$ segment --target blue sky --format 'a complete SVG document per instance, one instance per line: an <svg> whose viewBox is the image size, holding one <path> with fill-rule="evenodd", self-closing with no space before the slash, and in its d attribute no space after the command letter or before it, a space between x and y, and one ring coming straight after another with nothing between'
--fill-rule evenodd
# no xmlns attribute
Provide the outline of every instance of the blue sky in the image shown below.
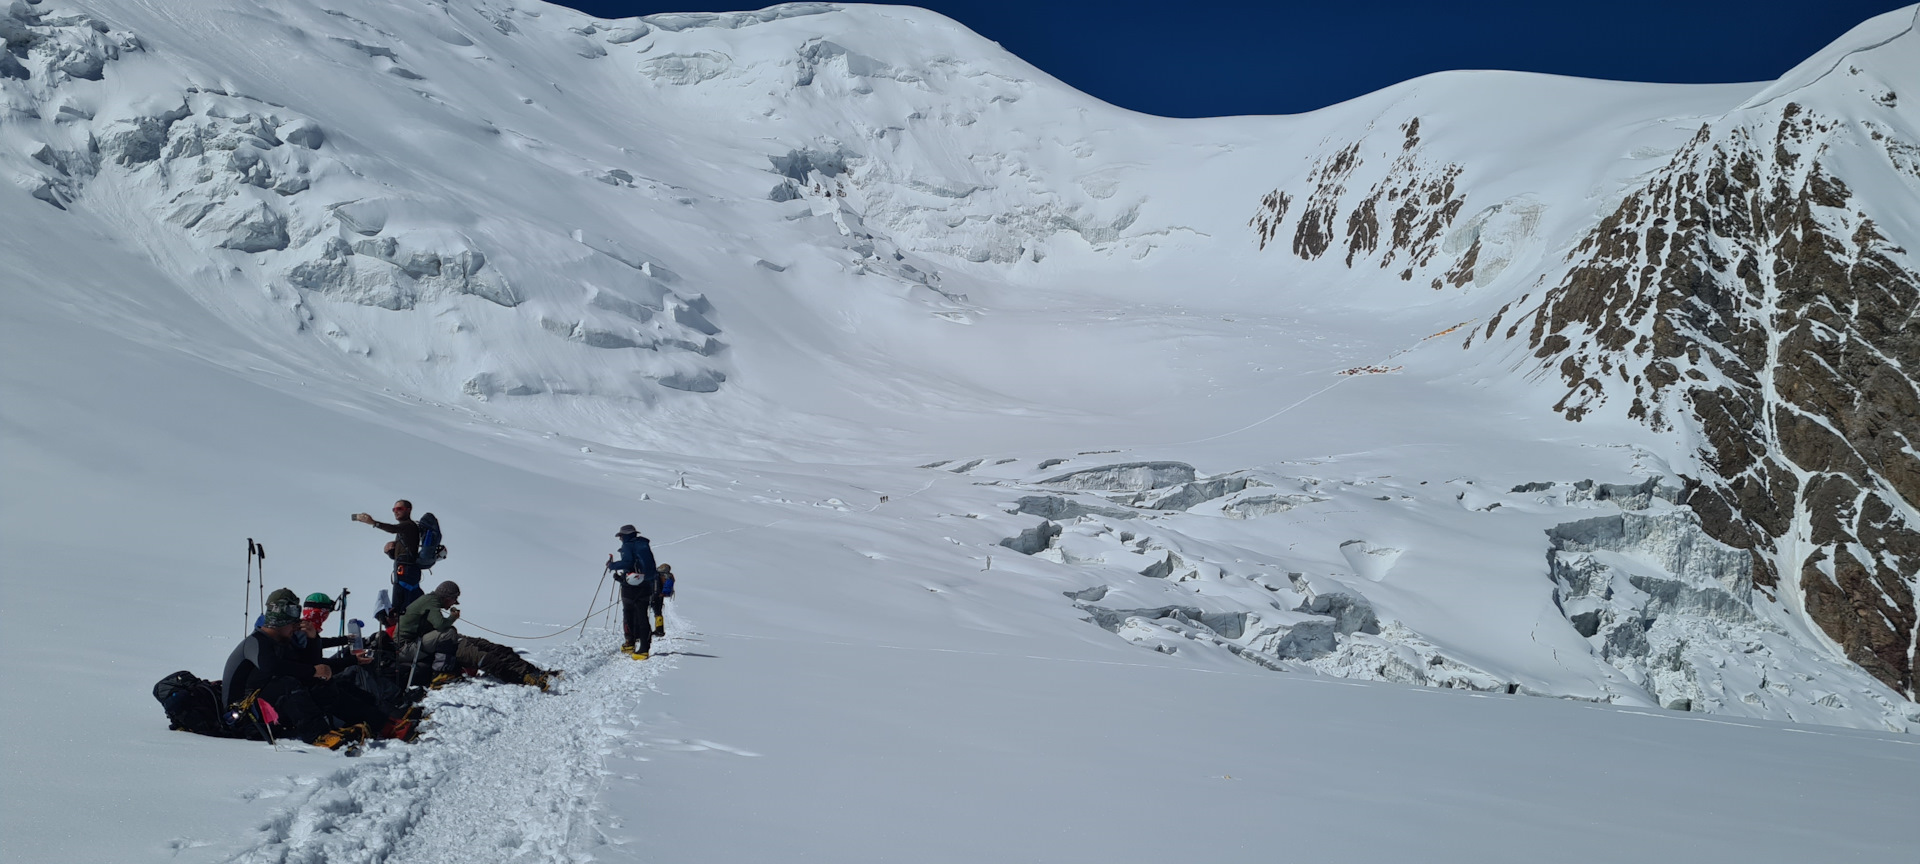
<svg viewBox="0 0 1920 864"><path fill-rule="evenodd" d="M1295 113L1329 105L1423 74L1450 69L1510 69L1602 78L1670 82L1723 82L1773 79L1862 20L1904 5L1892 0L1721 0L1585 3L1460 0L1453 2L1217 2L1149 3L1130 0L958 0L917 4L945 13L1082 91L1127 108L1166 116ZM673 11L727 11L758 6L754 2L576 0L565 4L605 18Z"/></svg>

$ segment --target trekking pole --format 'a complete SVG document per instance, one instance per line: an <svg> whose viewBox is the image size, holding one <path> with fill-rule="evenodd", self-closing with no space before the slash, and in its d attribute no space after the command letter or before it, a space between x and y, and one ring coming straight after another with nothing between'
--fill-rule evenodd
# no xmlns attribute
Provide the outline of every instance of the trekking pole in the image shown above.
<svg viewBox="0 0 1920 864"><path fill-rule="evenodd" d="M259 561L259 578L258 582L259 588L259 614L264 617L264 561L266 557L263 544L256 544L256 551Z"/></svg>
<svg viewBox="0 0 1920 864"><path fill-rule="evenodd" d="M581 637L584 637L587 622L591 619L593 612L593 606L597 601L599 588L604 585L608 574L610 573L611 567L610 563L603 565L603 570L601 578L590 598L589 611L586 617L581 624Z"/></svg>
<svg viewBox="0 0 1920 864"><path fill-rule="evenodd" d="M347 634L347 602L350 592L349 588L343 587L340 593L336 613L340 616L339 631L339 636L344 638ZM343 657L350 654L349 645L344 644L339 646L339 650L336 654L337 657Z"/></svg>
<svg viewBox="0 0 1920 864"><path fill-rule="evenodd" d="M403 689L403 694L411 690L413 686L413 682L419 663L421 652L423 645L421 640L414 641L414 657L409 669L409 675L405 686Z"/></svg>
<svg viewBox="0 0 1920 864"><path fill-rule="evenodd" d="M245 607L251 603L253 592L252 581L255 544L250 536L247 540L247 556L246 583L243 595L243 635L250 633L253 629L245 619Z"/></svg>

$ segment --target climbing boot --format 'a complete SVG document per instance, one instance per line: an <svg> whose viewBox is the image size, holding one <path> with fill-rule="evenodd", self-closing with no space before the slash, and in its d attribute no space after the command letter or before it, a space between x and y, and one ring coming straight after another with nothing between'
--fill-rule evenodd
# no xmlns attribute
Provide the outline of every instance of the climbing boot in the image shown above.
<svg viewBox="0 0 1920 864"><path fill-rule="evenodd" d="M455 682L460 678L460 675L454 672L443 672L436 675L428 685L428 689L433 690L437 690L448 684Z"/></svg>
<svg viewBox="0 0 1920 864"><path fill-rule="evenodd" d="M636 660L645 660L649 658L650 654L647 652L641 652L635 651L630 653L627 655Z"/></svg>
<svg viewBox="0 0 1920 864"><path fill-rule="evenodd" d="M373 733L365 723L358 723L325 732L316 738L313 743L331 750L337 750L344 746L354 745L366 740Z"/></svg>
<svg viewBox="0 0 1920 864"><path fill-rule="evenodd" d="M536 687L545 692L549 690L549 678L547 674L543 672L532 672L524 675L522 682L527 685Z"/></svg>
<svg viewBox="0 0 1920 864"><path fill-rule="evenodd" d="M630 654L634 651L635 645L632 641L627 641L622 644L619 651L624 654Z"/></svg>
<svg viewBox="0 0 1920 864"><path fill-rule="evenodd" d="M654 621L653 636L660 637L665 635L664 626L664 616L656 615Z"/></svg>

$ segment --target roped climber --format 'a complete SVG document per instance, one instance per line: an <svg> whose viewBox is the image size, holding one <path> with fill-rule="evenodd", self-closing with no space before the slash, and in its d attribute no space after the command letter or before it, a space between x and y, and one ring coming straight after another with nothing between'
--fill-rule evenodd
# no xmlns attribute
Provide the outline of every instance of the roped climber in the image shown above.
<svg viewBox="0 0 1920 864"><path fill-rule="evenodd" d="M648 539L640 535L632 523L620 527L615 535L621 542L620 552L609 555L608 568L619 578L623 614L624 640L620 650L635 659L648 659L654 628L649 620L650 609L660 584L660 578Z"/></svg>

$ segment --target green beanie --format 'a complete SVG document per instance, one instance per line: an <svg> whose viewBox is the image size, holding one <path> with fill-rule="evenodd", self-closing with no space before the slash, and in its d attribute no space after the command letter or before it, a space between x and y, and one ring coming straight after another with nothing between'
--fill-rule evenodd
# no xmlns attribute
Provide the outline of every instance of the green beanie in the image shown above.
<svg viewBox="0 0 1920 864"><path fill-rule="evenodd" d="M317 608L331 610L335 609L335 603L329 596L321 592L316 592L307 596L302 605L305 608Z"/></svg>

